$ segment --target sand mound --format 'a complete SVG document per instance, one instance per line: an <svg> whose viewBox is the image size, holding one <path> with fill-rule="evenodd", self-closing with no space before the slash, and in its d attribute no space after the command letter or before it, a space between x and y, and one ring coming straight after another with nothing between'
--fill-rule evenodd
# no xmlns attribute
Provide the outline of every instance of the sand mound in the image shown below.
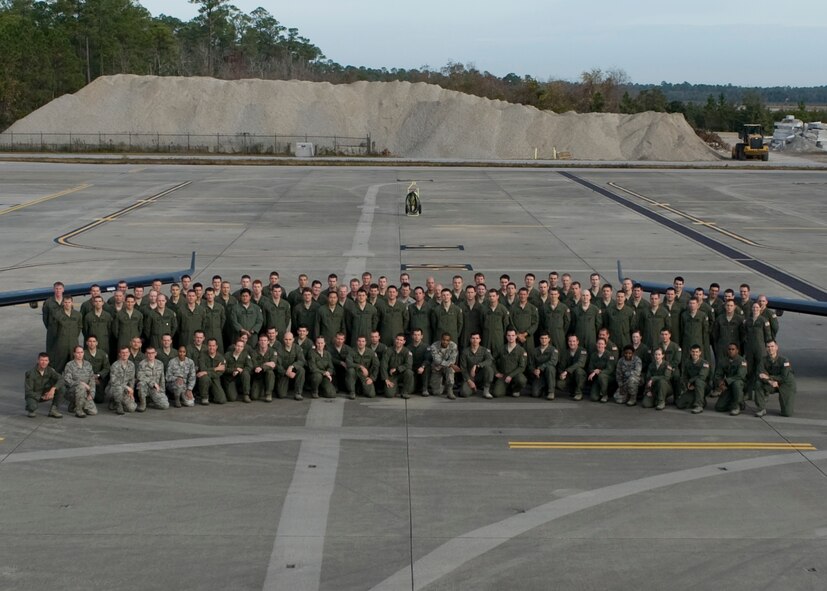
<svg viewBox="0 0 827 591"><path fill-rule="evenodd" d="M574 159L695 161L716 159L714 154L694 133L681 115L648 112L638 115L553 113L525 106L477 97L423 83L391 82L359 82L347 85L293 81L240 80L226 81L208 78L119 75L99 78L75 94L62 96L15 123L8 131L16 133L95 133L250 134L371 136L377 150L404 157L421 158L530 159L536 147L540 158L550 158L553 150L570 152Z"/></svg>

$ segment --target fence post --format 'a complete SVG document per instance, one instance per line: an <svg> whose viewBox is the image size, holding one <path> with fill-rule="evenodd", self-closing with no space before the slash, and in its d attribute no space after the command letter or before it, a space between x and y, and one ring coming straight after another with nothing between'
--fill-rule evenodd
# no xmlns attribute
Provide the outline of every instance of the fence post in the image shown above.
<svg viewBox="0 0 827 591"><path fill-rule="evenodd" d="M12 131L10 134L10 151L14 152L15 150L14 138L14 134Z"/></svg>
<svg viewBox="0 0 827 591"><path fill-rule="evenodd" d="M216 134L217 138L216 153L219 153L220 151L220 133L218 133Z"/></svg>
<svg viewBox="0 0 827 591"><path fill-rule="evenodd" d="M370 156L372 152L371 143L371 136L369 132L368 133L366 137L366 147L367 145L366 155Z"/></svg>
<svg viewBox="0 0 827 591"><path fill-rule="evenodd" d="M68 151L71 152L73 151L73 145L72 134L70 131L69 136L69 142Z"/></svg>
<svg viewBox="0 0 827 591"><path fill-rule="evenodd" d="M131 134L132 136L131 132L128 132L128 151L130 152L132 151Z"/></svg>
<svg viewBox="0 0 827 591"><path fill-rule="evenodd" d="M190 135L190 134L188 131L187 136L187 150L188 154L191 150Z"/></svg>
<svg viewBox="0 0 827 591"><path fill-rule="evenodd" d="M43 139L43 132L40 132L40 136L41 152L45 151Z"/></svg>
<svg viewBox="0 0 827 591"><path fill-rule="evenodd" d="M276 155L278 154L277 143L277 134L274 134L274 141L273 148L274 146L273 154Z"/></svg>

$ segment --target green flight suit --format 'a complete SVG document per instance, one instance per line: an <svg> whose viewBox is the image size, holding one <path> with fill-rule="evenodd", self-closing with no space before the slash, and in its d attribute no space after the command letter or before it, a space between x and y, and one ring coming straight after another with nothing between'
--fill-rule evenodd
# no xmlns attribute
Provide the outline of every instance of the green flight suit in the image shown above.
<svg viewBox="0 0 827 591"><path fill-rule="evenodd" d="M142 337L144 321L143 316L137 309L133 309L131 316L125 307L117 313L113 320L113 334L117 340L117 351L130 345L132 339L136 337Z"/></svg>
<svg viewBox="0 0 827 591"><path fill-rule="evenodd" d="M158 308L154 310L150 311L147 317L145 317L144 330L145 335L148 341L148 346L152 346L158 350L162 347L161 339L164 334L168 334L174 338L176 334L178 326L177 316L172 310L165 308L162 314Z"/></svg>
<svg viewBox="0 0 827 591"><path fill-rule="evenodd" d="M744 353L748 366L747 388L746 392L748 399L753 391L758 389L757 380L758 371L763 358L766 354L766 345L772 338L770 322L763 316L754 319L750 316L744 322L745 335L744 344Z"/></svg>
<svg viewBox="0 0 827 591"><path fill-rule="evenodd" d="M215 302L211 308L206 301L200 305L204 312L204 321L203 330L205 334L205 340L216 339L220 351L234 344L224 342L225 329L227 314L225 307ZM255 343L248 343L248 345L255 345Z"/></svg>
<svg viewBox="0 0 827 591"><path fill-rule="evenodd" d="M572 308L571 313L571 319L572 323L571 330L578 338L580 345L589 350L595 345L598 332L603 325L603 314L600 308L594 304L590 304L588 309L584 309L582 305Z"/></svg>
<svg viewBox="0 0 827 591"><path fill-rule="evenodd" d="M662 330L667 329L671 331L671 317L669 313L663 305L659 305L657 309L653 310L651 306L641 311L638 320L638 326L641 331L642 341L651 349L656 348L660 341L660 334Z"/></svg>
<svg viewBox="0 0 827 591"><path fill-rule="evenodd" d="M277 355L275 350L269 346L263 354L256 347L251 355L251 367L250 371L251 381L250 395L252 400L257 400L262 399L269 402L272 398L275 386L275 369L264 364L269 363L277 364Z"/></svg>
<svg viewBox="0 0 827 591"><path fill-rule="evenodd" d="M478 304L474 303L473 307L469 307L467 303L464 301L458 304L463 314L463 326L458 346L463 349L469 346L470 342L470 335L478 332L481 336L482 326L482 307Z"/></svg>
<svg viewBox="0 0 827 591"><path fill-rule="evenodd" d="M488 392L494 379L494 361L490 352L487 348L480 346L475 353L468 345L459 355L459 366L461 370L463 383L461 384L459 395L462 397L470 397L477 391ZM472 389L468 382L472 380L476 387Z"/></svg>
<svg viewBox="0 0 827 591"><path fill-rule="evenodd" d="M298 400L302 399L302 393L304 389L306 374L306 357L304 348L294 342L293 346L289 351L283 346L277 358L276 371L276 393L278 398L282 399L287 396L291 379L294 381L294 398ZM292 378L287 376L287 370L292 366L296 376ZM312 348L306 352L309 354Z"/></svg>
<svg viewBox="0 0 827 591"><path fill-rule="evenodd" d="M198 390L200 394L202 404L208 404L211 395L214 403L223 404L227 402L226 394L221 383L221 377L223 370L215 369L219 366L225 364L225 357L219 351L212 358L206 349L201 352L196 363L198 373L203 371L207 374L197 378Z"/></svg>
<svg viewBox="0 0 827 591"><path fill-rule="evenodd" d="M45 393L53 387L55 388L54 396L51 401L51 410L58 411L63 395L63 380L62 375L50 366L47 366L42 375L36 365L25 373L24 390L25 410L30 413L36 411Z"/></svg>
<svg viewBox="0 0 827 591"><path fill-rule="evenodd" d="M379 375L380 363L376 353L367 346L361 354L355 347L351 352L349 360L349 367L354 368L356 379L356 393L361 394L369 398L374 398L376 394L375 383ZM363 372L362 368L367 369L367 375ZM367 383L369 378L372 383Z"/></svg>
<svg viewBox="0 0 827 591"><path fill-rule="evenodd" d="M50 321L54 335L53 348L48 351L51 363L56 371L62 372L66 364L72 357L72 351L74 347L78 345L82 330L82 319L79 312L73 308L68 316L62 308L55 313L50 315Z"/></svg>
<svg viewBox="0 0 827 591"><path fill-rule="evenodd" d="M328 347L332 346L335 339L335 335L340 332L347 335L346 322L346 315L345 308L338 304L331 310L328 305L321 306L317 309L315 327L313 333L317 336L323 336Z"/></svg>
<svg viewBox="0 0 827 591"><path fill-rule="evenodd" d="M305 306L304 301L302 300L292 308L291 325L292 331L298 331L299 326L306 326L309 332L308 337L313 342L317 335L316 330L317 318L317 314L320 307L317 303L311 301L310 306ZM330 343L326 339L326 345Z"/></svg>
<svg viewBox="0 0 827 591"><path fill-rule="evenodd" d="M747 374L747 361L739 355L733 358L726 355L717 362L713 379L713 386L718 387L722 382L724 386L721 390L720 396L715 406L715 410L719 412L729 412L737 409L740 410L740 406L744 401L744 392Z"/></svg>
<svg viewBox="0 0 827 591"><path fill-rule="evenodd" d="M273 298L270 297L266 298L262 298L260 305L263 313L263 329L275 328L277 331L277 337L279 342L283 342L283 336L290 328L292 317L292 309L288 300L280 299L277 304ZM294 334L297 327L293 327Z"/></svg>
<svg viewBox="0 0 827 591"><path fill-rule="evenodd" d="M204 330L205 318L205 313L203 309L200 305L196 305L192 311L186 303L177 310L178 324L178 344L187 345L193 341L194 333L198 330Z"/></svg>
<svg viewBox="0 0 827 591"><path fill-rule="evenodd" d="M520 393L527 383L527 377L525 373L528 363L528 354L522 346L516 344L510 352L506 344L495 358L495 374L500 373L503 377L496 377L491 388L491 394L496 398L510 394L515 397L519 397ZM508 383L505 378L511 378Z"/></svg>
<svg viewBox="0 0 827 591"><path fill-rule="evenodd" d="M384 394L386 398L394 398L398 392L402 398L408 398L412 392L414 383L412 369L412 354L404 345L400 351L396 351L395 347L388 347L382 356L380 370L381 381L390 380L392 385L385 383Z"/></svg>
<svg viewBox="0 0 827 591"><path fill-rule="evenodd" d="M482 345L491 351L492 355L496 358L497 354L505 348L505 333L510 322L509 312L500 302L493 310L488 302L483 306L482 313ZM439 339L440 335L434 335L435 340Z"/></svg>
<svg viewBox="0 0 827 591"><path fill-rule="evenodd" d="M569 393L577 400L581 400L586 380L586 374L585 369L588 358L588 354L584 347L579 347L573 352L566 348L559 355L558 368L557 387L561 390ZM566 377L561 376L565 371Z"/></svg>
<svg viewBox="0 0 827 591"><path fill-rule="evenodd" d="M615 383L615 372L617 361L616 355L606 349L601 356L596 350L589 356L585 372L587 377L587 382L591 381L590 394L590 399L595 402L600 401L607 401L610 390ZM599 370L599 372L592 380L588 380L588 376L595 370Z"/></svg>
<svg viewBox="0 0 827 591"><path fill-rule="evenodd" d="M621 349L627 345L631 344L631 333L635 324L634 310L629 306L625 305L620 309L616 303L607 308L603 315L604 325L609 330L611 338Z"/></svg>
<svg viewBox="0 0 827 591"><path fill-rule="evenodd" d="M569 309L563 302L554 307L547 305L542 309L541 328L549 334L551 341L551 345L561 351L567 347L566 339L571 323L571 314Z"/></svg>
<svg viewBox="0 0 827 591"><path fill-rule="evenodd" d="M106 310L102 310L98 316L93 309L83 317L83 331L84 341L93 335L98 341L98 346L108 353L112 336L112 317Z"/></svg>
<svg viewBox="0 0 827 591"><path fill-rule="evenodd" d="M681 315L685 308L679 301L675 300L671 308L669 307L667 303L662 304L662 306L670 315L669 327L671 332L671 341L678 343L682 343L681 336L681 325L680 321Z"/></svg>
<svg viewBox="0 0 827 591"><path fill-rule="evenodd" d="M236 341L243 329L252 334L248 342L255 342L262 329L263 323L263 315L260 307L252 303L245 307L241 302L231 308L230 312L229 321L232 337L231 342Z"/></svg>
<svg viewBox="0 0 827 591"><path fill-rule="evenodd" d="M529 357L529 374L532 378L531 383L531 395L536 398L544 395L549 399L553 399L556 385L557 369L559 361L559 354L556 348L549 344L545 349L537 346ZM534 370L539 370L539 376L534 375Z"/></svg>
<svg viewBox="0 0 827 591"><path fill-rule="evenodd" d="M791 417L793 413L797 387L791 364L787 358L778 354L774 360L769 355L765 355L762 359L758 374L765 373L769 376L768 380L757 379L755 394L756 409L760 411L765 410L768 397L775 392L779 392L780 416ZM770 385L769 379L778 382L777 389Z"/></svg>
<svg viewBox="0 0 827 591"><path fill-rule="evenodd" d="M431 365L432 361L429 356L429 346L424 340L417 345L412 342L406 346L411 351L412 357L412 372L414 380L412 391L420 393L427 397L430 380ZM420 373L420 367L423 371Z"/></svg>
<svg viewBox="0 0 827 591"><path fill-rule="evenodd" d="M716 317L713 323L712 336L713 347L716 354L716 358L719 363L727 356L727 348L730 343L736 344L739 348L739 352L744 353L745 324L742 317L734 313L731 319L728 320L725 313Z"/></svg>
<svg viewBox="0 0 827 591"><path fill-rule="evenodd" d="M431 331L431 307L427 302L423 302L420 308L416 303L408 305L408 313L407 336L410 341L410 336L415 329L421 329L423 336L423 342L429 344L433 342L434 336Z"/></svg>
<svg viewBox="0 0 827 591"><path fill-rule="evenodd" d="M105 401L105 392L109 377L110 369L110 364L107 352L98 346L93 356L87 348L84 352L84 359L92 366L95 377L95 393L94 402L99 404Z"/></svg>
<svg viewBox="0 0 827 591"><path fill-rule="evenodd" d="M443 333L447 333L451 335L451 340L459 346L460 342L460 337L462 330L464 318L460 308L454 304L450 304L447 310L441 302L431 308L431 324L432 328L431 333L433 336L434 340L440 340Z"/></svg>
<svg viewBox="0 0 827 591"><path fill-rule="evenodd" d="M325 377L326 372L333 376L335 371L330 353L325 349L321 355L315 348L310 353L306 360L311 393L317 396L320 394L325 398L335 398L336 394L336 388L333 382Z"/></svg>
<svg viewBox="0 0 827 591"><path fill-rule="evenodd" d="M379 309L379 322L380 340L385 346L389 347L393 346L396 335L405 333L408 322L408 310L406 305L397 299L394 305L387 303Z"/></svg>
<svg viewBox="0 0 827 591"><path fill-rule="evenodd" d="M680 409L693 408L697 407L704 408L706 397L706 390L708 383L710 371L710 363L701 357L697 362L689 357L683 361L681 373L681 390L675 401L676 407Z"/></svg>
<svg viewBox="0 0 827 591"><path fill-rule="evenodd" d="M251 392L251 376L250 372L253 366L252 360L249 353L246 349L243 349L237 358L233 349L224 355L225 365L225 370L221 375L221 382L228 402L234 402L238 400L240 388L242 396L249 397ZM234 375L237 369L241 373Z"/></svg>
<svg viewBox="0 0 827 591"><path fill-rule="evenodd" d="M56 329L52 321L52 317L63 309L62 302L58 302L52 295L42 303L42 321L47 331L46 344L46 351L53 351L55 344L56 335L55 331Z"/></svg>
<svg viewBox="0 0 827 591"><path fill-rule="evenodd" d="M518 332L518 342L526 351L530 357L535 347L535 334L539 327L540 321L539 312L535 306L527 301L524 307L517 303L510 308L510 316L511 326ZM519 335L523 333L527 333L525 342L519 341Z"/></svg>
<svg viewBox="0 0 827 591"><path fill-rule="evenodd" d="M674 371L671 365L664 359L659 366L653 360L646 372L644 380L644 386L645 394L642 403L643 408L651 408L657 406L665 406L667 398L673 394L673 375ZM651 380L651 386L648 385Z"/></svg>
<svg viewBox="0 0 827 591"><path fill-rule="evenodd" d="M348 335L351 347L355 348L359 336L365 337L366 341L370 342L370 333L378 328L379 320L379 313L375 307L367 301L362 309L357 303L352 307L347 315Z"/></svg>
<svg viewBox="0 0 827 591"><path fill-rule="evenodd" d="M680 330L682 339L681 346L683 350L689 351L692 345L697 345L701 347L702 358L709 360L709 320L705 313L698 310L693 318L688 309L681 314L681 328Z"/></svg>
<svg viewBox="0 0 827 591"><path fill-rule="evenodd" d="M355 369L350 366L349 362L353 349L345 343L341 348L337 350L334 344L326 347L326 351L330 356L334 369L333 373L334 379L333 383L336 389L344 391L350 396L355 396L355 388L356 376Z"/></svg>

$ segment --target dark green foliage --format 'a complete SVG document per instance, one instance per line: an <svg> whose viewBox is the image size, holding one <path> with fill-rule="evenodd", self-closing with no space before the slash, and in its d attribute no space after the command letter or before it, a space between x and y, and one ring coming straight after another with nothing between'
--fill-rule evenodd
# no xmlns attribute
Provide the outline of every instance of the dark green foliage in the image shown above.
<svg viewBox="0 0 827 591"><path fill-rule="evenodd" d="M187 22L161 14L155 18L134 0L0 0L0 130L62 94L72 93L99 76L123 73L168 76L212 76L224 79L256 78L273 79L298 79L344 83L359 81L393 81L424 82L471 94L556 111L639 113L645 111L682 113L696 129L737 130L744 123L761 123L769 133L773 122L789 112L806 121L827 120L827 112L807 110L806 104L827 104L827 88L765 88L682 84L632 85L623 71L594 69L582 73L578 81L552 80L544 82L511 72L502 78L471 65L451 62L441 68L374 68L341 65L325 57L321 50L295 28L286 27L262 7L245 15L227 0L188 0L198 6L198 16ZM769 111L767 103L786 103L791 107L783 111Z"/></svg>

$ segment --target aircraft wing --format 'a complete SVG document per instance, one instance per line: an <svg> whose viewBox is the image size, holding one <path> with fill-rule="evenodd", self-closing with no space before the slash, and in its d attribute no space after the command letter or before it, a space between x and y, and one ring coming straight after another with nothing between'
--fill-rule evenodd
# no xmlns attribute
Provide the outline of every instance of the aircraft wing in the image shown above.
<svg viewBox="0 0 827 591"><path fill-rule="evenodd" d="M192 251L190 268L177 271L148 275L128 277L65 285L64 294L72 297L85 295L89 293L91 285L95 283L99 285L102 293L110 293L115 291L119 282L124 280L130 287L139 286L149 286L156 278L166 284L180 281L181 277L186 274L193 275L195 271L196 252ZM38 302L44 301L53 295L53 287L31 289L5 292L0 292L0 307L28 303L33 307L37 307Z"/></svg>
<svg viewBox="0 0 827 591"><path fill-rule="evenodd" d="M776 311L786 311L821 316L827 316L827 302L814 300L805 300L773 297L768 295L769 307ZM657 292L664 293L667 288L672 286L671 284L646 281L638 278L631 278L634 283L639 283L645 292ZM620 259L617 263L618 277L621 282L624 276ZM686 284L684 290L692 293L696 287ZM704 287L705 292L709 287Z"/></svg>

